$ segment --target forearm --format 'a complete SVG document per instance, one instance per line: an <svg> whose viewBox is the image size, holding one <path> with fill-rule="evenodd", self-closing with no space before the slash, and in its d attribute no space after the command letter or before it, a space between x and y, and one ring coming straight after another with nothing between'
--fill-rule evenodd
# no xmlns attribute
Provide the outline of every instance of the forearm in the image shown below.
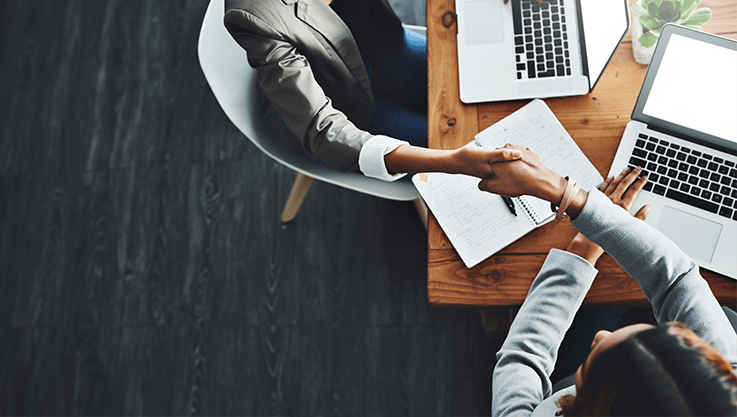
<svg viewBox="0 0 737 417"><path fill-rule="evenodd" d="M680 250L676 245L660 232L628 214L625 210L610 204L600 192L592 192L580 215L572 223L580 232L599 245L617 261L630 276L637 280L652 305L654 314L659 323L674 321L682 322L702 338L711 344L734 365L737 365L737 338L707 283L700 275L698 265Z"/></svg>
<svg viewBox="0 0 737 417"><path fill-rule="evenodd" d="M504 149L498 150L481 148L472 143L454 150L442 150L422 148L409 145L400 146L385 156L384 161L389 172L400 173L433 172L440 172L452 174L463 174L483 178L489 178L493 176L493 165L498 162L512 161L521 158L521 152L517 150Z"/></svg>
<svg viewBox="0 0 737 417"><path fill-rule="evenodd" d="M588 261L590 264L595 265L598 260L604 252L600 246L593 243L580 233L577 233L566 248L566 251L579 256Z"/></svg>
<svg viewBox="0 0 737 417"><path fill-rule="evenodd" d="M698 309L709 304L719 307L700 274L698 265L686 255L666 236L643 222L631 216L622 208L614 205L600 192L593 190L578 218L571 222L582 234L600 246L618 262L627 273L639 283L644 293L652 305L655 315L659 322L674 320L687 321L682 308L688 304ZM680 297L681 290L692 285L704 286L704 290ZM694 305L692 302L697 296L710 298Z"/></svg>
<svg viewBox="0 0 737 417"><path fill-rule="evenodd" d="M698 276L698 266L680 251L678 247L663 235L632 216L628 212L598 190L593 190L589 193L580 190L567 210L573 224L581 233L608 253L635 279L639 282L645 294L653 305L657 318L674 319L673 315L661 314L670 287L681 277L693 272ZM531 182L530 193L555 204L560 204L567 182L560 175L545 168L536 167L539 181ZM572 242L569 249L586 248L582 242ZM620 174L619 178L633 178L637 171ZM617 182L616 188L625 187L623 183ZM578 254L588 259L586 253Z"/></svg>
<svg viewBox="0 0 737 417"><path fill-rule="evenodd" d="M493 375L492 411L494 415L528 414L546 397L551 393L552 387L549 377L554 367L559 346L596 275L596 271L591 264L579 257L553 249L549 255L531 287L527 297L515 319L504 343L497 355L497 363Z"/></svg>
<svg viewBox="0 0 737 417"><path fill-rule="evenodd" d="M619 263L628 274L639 282L645 294L651 302L657 308L668 288L674 281L693 270L698 271L698 266L671 241L661 233L650 227L640 220L633 217L625 210L615 205L599 191L592 191L585 206L578 217L571 222L584 236L599 245Z"/></svg>
<svg viewBox="0 0 737 417"><path fill-rule="evenodd" d="M442 150L423 148L410 145L403 145L386 155L384 159L387 169L391 174L402 173L433 172L458 173L460 171L454 158L454 150Z"/></svg>

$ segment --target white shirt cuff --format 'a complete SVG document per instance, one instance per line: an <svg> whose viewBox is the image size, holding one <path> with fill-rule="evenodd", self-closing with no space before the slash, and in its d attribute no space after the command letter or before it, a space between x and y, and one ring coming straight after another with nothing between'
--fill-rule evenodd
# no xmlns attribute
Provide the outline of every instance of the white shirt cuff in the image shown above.
<svg viewBox="0 0 737 417"><path fill-rule="evenodd" d="M408 142L381 135L376 135L363 144L359 154L359 168L366 177L376 178L386 181L394 181L406 175L406 173L400 173L392 175L388 172L384 159L385 155L393 151L401 145L408 144Z"/></svg>

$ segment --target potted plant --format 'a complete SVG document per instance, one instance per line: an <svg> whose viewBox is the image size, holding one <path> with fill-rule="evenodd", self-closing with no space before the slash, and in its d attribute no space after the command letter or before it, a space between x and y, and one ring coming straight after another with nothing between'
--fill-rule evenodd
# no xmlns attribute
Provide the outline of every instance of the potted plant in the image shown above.
<svg viewBox="0 0 737 417"><path fill-rule="evenodd" d="M708 7L696 9L702 0L640 0L631 6L633 17L633 50L636 61L642 64L648 64L663 26L667 23L672 23L700 30L703 24L711 18L712 12Z"/></svg>

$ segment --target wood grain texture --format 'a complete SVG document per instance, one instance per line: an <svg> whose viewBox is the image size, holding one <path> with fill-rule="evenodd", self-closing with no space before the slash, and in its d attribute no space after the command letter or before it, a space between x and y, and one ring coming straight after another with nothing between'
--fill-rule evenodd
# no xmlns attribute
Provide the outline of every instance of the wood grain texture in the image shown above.
<svg viewBox="0 0 737 417"><path fill-rule="evenodd" d="M430 9L428 15L428 50L433 50L433 59L428 60L428 133L429 147L439 149L453 149L464 145L478 132L477 111L476 106L466 106L460 100L459 95L456 32L458 27L455 18L455 2L451 0L444 0L428 3Z"/></svg>
<svg viewBox="0 0 737 417"><path fill-rule="evenodd" d="M487 354L499 350L506 334L500 333L488 333L477 325L478 311L470 315L465 311L442 311L442 317L433 324L433 344L436 348L433 364L435 371L435 405L437 415L472 415L479 413L489 415L491 406L490 398L485 394L491 392L491 376L495 363L495 356Z"/></svg>
<svg viewBox="0 0 737 417"><path fill-rule="evenodd" d="M365 326L359 326L318 322L313 324L309 322L302 326L303 332L301 339L299 354L301 365L299 397L299 409L303 415L363 415L366 411L366 385L369 368L377 365L370 360L366 360L368 345L365 341L367 331Z"/></svg>
<svg viewBox="0 0 737 417"><path fill-rule="evenodd" d="M20 254L17 247L21 231L22 205L18 203L22 196L21 191L25 190L23 182L16 178L0 178L0 222L3 226L0 231L0 277L5 278L0 280L0 328L10 326L14 307L18 281L17 277L20 273L20 265L15 261Z"/></svg>
<svg viewBox="0 0 737 417"><path fill-rule="evenodd" d="M435 219L431 216L428 229L428 295L431 305L440 308L448 308L520 305L550 248L564 249L576 232L568 221L554 222L537 229L470 270L465 267ZM547 104L602 176L606 177L648 67L637 63L633 59L631 38L628 34L621 44L592 92L583 96L545 99ZM429 147L446 149L464 146L477 133L522 107L528 100L463 105L458 97L456 33L455 22L447 30L442 23L453 22L454 1L430 0L428 4L428 26L436 28L429 37L429 74L434 69L447 77L431 77L429 89ZM647 301L636 282L629 278L618 265L610 259L597 264L601 272L584 301L584 305L647 305ZM721 0L704 0L699 7L711 7L713 18L704 25L704 29L733 39L737 38L737 3ZM702 274L721 303L737 304L737 282L703 269ZM433 129L433 122L442 124L447 118L444 112L448 106L457 117L456 124L465 128L463 135L449 134L449 130Z"/></svg>
<svg viewBox="0 0 737 417"><path fill-rule="evenodd" d="M366 415L387 415L398 416L435 414L436 408L433 385L426 383L416 384L412 383L428 364L433 363L433 352L416 348L433 342L431 327L426 325L406 325L404 326L393 326L371 327L367 330L366 341L368 348L367 357L374 366L367 370L366 398Z"/></svg>
<svg viewBox="0 0 737 417"><path fill-rule="evenodd" d="M75 251L82 237L75 232L80 226L75 203L77 191L63 169L57 169L52 165L47 165L43 171L34 177L23 176L17 177L18 184L17 193L12 199L18 210L13 218L15 230L13 243L7 249L10 254L8 260L14 271L12 278L16 280L15 295L9 302L13 307L10 319L11 325L62 325L65 319L69 301L69 287L70 273L73 268Z"/></svg>
<svg viewBox="0 0 737 417"><path fill-rule="evenodd" d="M487 338L476 311L434 311L427 302L427 236L411 204L378 199L322 183L314 183L295 222L283 226L278 218L296 174L262 154L229 122L215 100L198 66L196 44L207 1L81 0L31 2L12 0L0 2L0 349L0 415L365 415L383 410L413 415L488 415L489 389L472 381L488 381L494 346ZM406 23L425 25L425 1L392 1Z"/></svg>

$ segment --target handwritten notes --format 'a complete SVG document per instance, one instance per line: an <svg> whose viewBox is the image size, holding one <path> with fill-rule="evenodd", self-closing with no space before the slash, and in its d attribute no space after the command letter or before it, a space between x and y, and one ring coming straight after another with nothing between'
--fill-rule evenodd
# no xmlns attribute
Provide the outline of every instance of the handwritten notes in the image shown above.
<svg viewBox="0 0 737 417"><path fill-rule="evenodd" d="M568 176L576 181L586 190L599 185L604 180L563 127L549 108L541 99L535 99L521 109L492 126L476 135L476 143L480 146L490 148L501 147L508 143L525 146L529 148L539 155L546 167L564 176Z"/></svg>
<svg viewBox="0 0 737 417"><path fill-rule="evenodd" d="M437 173L421 173L413 176L413 182L466 266L470 268L553 218L548 202L528 196L515 199L518 216L511 214L500 196L480 191L477 186L480 179L468 176ZM547 166L562 175L568 175L588 190L604 181L554 115L542 100L534 100L521 109L476 135L476 145L495 149L509 143L522 145L530 148L538 154Z"/></svg>
<svg viewBox="0 0 737 417"><path fill-rule="evenodd" d="M475 177L437 173L430 173L426 182L415 181L416 186L465 264L470 268L517 239L521 230L531 231L536 227L523 213L516 217L511 214L500 196L480 191L478 187L479 179Z"/></svg>

